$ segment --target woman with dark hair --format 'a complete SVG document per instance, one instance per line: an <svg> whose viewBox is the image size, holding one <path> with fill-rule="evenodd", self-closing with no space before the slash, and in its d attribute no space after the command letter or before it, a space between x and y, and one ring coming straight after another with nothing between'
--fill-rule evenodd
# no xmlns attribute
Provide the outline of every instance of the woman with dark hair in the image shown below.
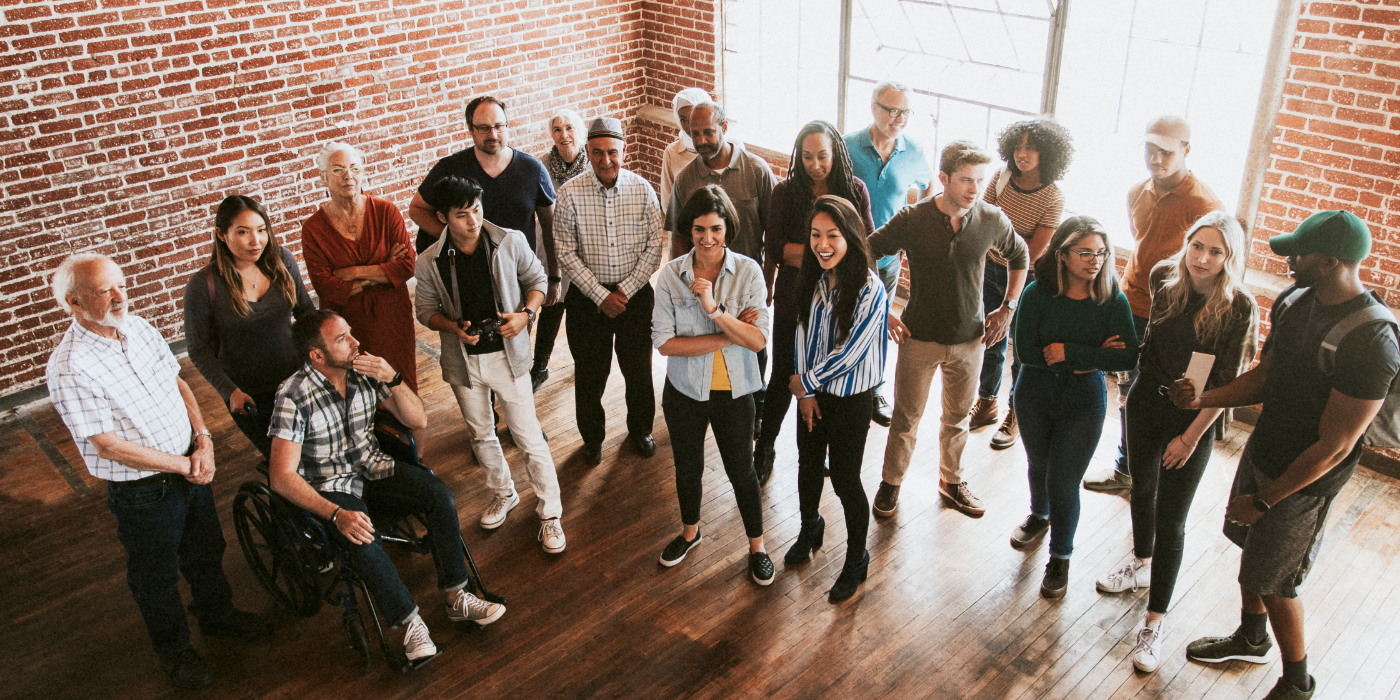
<svg viewBox="0 0 1400 700"><path fill-rule="evenodd" d="M848 200L859 213L866 237L874 231L868 191L865 184L855 176L845 142L832 125L824 121L813 121L804 126L797 136L789 164L789 177L776 185L771 197L766 233L767 279L772 279L776 271L776 289L768 295L773 308L773 379L779 381L794 374L794 341L799 306L805 306L805 302L794 302L795 289L805 251L809 250L810 225L812 206L817 197L830 194ZM754 463L760 484L765 484L771 476L776 452L775 445L791 403L788 393L778 391L769 395L764 403L760 434L755 438Z"/></svg>
<svg viewBox="0 0 1400 700"><path fill-rule="evenodd" d="M1010 219L1014 229L1026 242L1032 268L1025 283L1034 281L1034 264L1044 252L1063 215L1065 197L1056 184L1068 167L1073 155L1072 139L1068 129L1052 119L1043 117L1016 122L1006 127L998 136L998 151L1006 166L983 195L986 202L1000 208ZM996 423L998 418L997 398L1000 392L1008 338L985 348L979 384L979 397L971 412L970 430ZM983 287L984 307L989 314L1001 305L1005 296L1008 276L1007 261L993 249L986 260ZM1015 410L1011 408L990 442L993 449L1006 449L1015 443L1018 433ZM1020 363L1013 358L1012 380L1019 371Z"/></svg>
<svg viewBox="0 0 1400 700"><path fill-rule="evenodd" d="M722 188L709 184L695 191L679 213L677 234L690 233L694 250L661 268L656 286L652 326L652 343L668 361L662 406L672 445L683 530L662 552L660 564L675 567L702 538L699 530L706 428L713 430L724 468L734 491L749 542L749 570L754 582L765 586L772 583L775 569L763 546L761 491L751 463L754 393L763 385L757 352L767 345L768 317L762 272L758 263L729 249L726 242L737 235L738 214Z"/></svg>
<svg viewBox="0 0 1400 700"><path fill-rule="evenodd" d="M797 438L799 457L798 489L802 526L798 537L784 557L789 567L808 560L822 544L825 522L817 511L824 486L823 464L829 456L831 484L844 509L848 538L844 565L829 595L831 603L849 599L866 578L870 556L865 546L870 518L869 501L859 477L873 405L872 390L883 378L887 345L886 320L889 306L884 284L874 270L860 213L845 198L825 194L813 203L809 227L809 246L804 255L795 293L799 308L796 332L796 366L788 388L799 400Z"/></svg>
<svg viewBox="0 0 1400 700"><path fill-rule="evenodd" d="M1164 616L1170 604L1183 555L1186 521L1193 498L1212 453L1216 421L1223 409L1178 409L1165 394L1174 381L1183 376L1196 351L1215 357L1203 391L1230 383L1254 357L1258 316L1253 294L1242 284L1248 247L1241 225L1226 212L1208 212L1187 231L1181 252L1155 266L1151 273L1152 307L1139 362L1140 373L1127 398L1126 424L1128 463L1132 479L1131 502L1134 548L1134 560L1098 578L1097 589L1110 594L1150 586L1146 618L1138 630L1131 658L1137 670L1153 673L1160 665Z"/></svg>
<svg viewBox="0 0 1400 700"><path fill-rule="evenodd" d="M1118 285L1108 236L1097 220L1080 215L1064 221L1054 234L1046 252L1035 264L1036 280L1023 291L1015 320L1015 351L1023 366L1013 388L1013 403L1019 414L1029 468L1031 514L1012 534L1011 545L1023 548L1050 529L1050 557L1040 591L1045 598L1064 596L1079 513L1079 484L1100 439L1107 404L1103 372L1122 370L1136 363L1138 344L1128 302Z"/></svg>
<svg viewBox="0 0 1400 700"><path fill-rule="evenodd" d="M267 214L259 202L240 194L225 197L216 211L211 263L191 277L184 292L184 323L189 356L200 373L218 391L238 427L265 457L270 456L271 440L268 434L274 396L279 385L302 365L291 335L292 319L315 309L301 281L300 271L293 254L279 246Z"/></svg>

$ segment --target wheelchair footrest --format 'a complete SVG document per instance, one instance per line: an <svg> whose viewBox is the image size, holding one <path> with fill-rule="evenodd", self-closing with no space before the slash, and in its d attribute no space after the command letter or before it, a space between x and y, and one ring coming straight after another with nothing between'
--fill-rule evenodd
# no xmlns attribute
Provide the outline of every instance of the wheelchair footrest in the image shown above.
<svg viewBox="0 0 1400 700"><path fill-rule="evenodd" d="M396 667L399 672L405 674L419 669L426 665L433 660L441 656L444 645L443 643L437 643L437 653L430 656L423 657L410 661L401 653L393 653L391 660L391 666Z"/></svg>

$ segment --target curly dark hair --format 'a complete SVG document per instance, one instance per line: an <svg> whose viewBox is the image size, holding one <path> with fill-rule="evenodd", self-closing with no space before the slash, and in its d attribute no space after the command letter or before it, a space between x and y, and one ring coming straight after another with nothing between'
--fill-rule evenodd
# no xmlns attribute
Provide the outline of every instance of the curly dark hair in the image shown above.
<svg viewBox="0 0 1400 700"><path fill-rule="evenodd" d="M1028 135L1028 141L1039 153L1040 180L1043 186L1060 180L1071 163L1074 152L1071 135L1068 129L1048 116L1012 123L998 134L998 153L1013 172L1019 173L1015 166L1014 153L1022 135Z"/></svg>

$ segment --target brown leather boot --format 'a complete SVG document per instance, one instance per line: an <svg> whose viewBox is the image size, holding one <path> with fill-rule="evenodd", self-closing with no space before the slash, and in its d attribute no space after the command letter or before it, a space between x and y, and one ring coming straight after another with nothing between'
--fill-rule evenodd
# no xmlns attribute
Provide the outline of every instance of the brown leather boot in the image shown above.
<svg viewBox="0 0 1400 700"><path fill-rule="evenodd" d="M970 413L970 424L969 429L976 429L997 423L998 417L997 397L979 397Z"/></svg>

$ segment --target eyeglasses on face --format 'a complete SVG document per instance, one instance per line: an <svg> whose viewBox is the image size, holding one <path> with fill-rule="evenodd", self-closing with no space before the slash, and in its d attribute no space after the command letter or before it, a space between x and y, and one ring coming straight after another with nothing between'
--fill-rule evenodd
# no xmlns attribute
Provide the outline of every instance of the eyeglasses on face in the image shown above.
<svg viewBox="0 0 1400 700"><path fill-rule="evenodd" d="M879 102L875 102L875 105L888 113L891 118L896 120L912 115L913 109L899 109L886 106Z"/></svg>
<svg viewBox="0 0 1400 700"><path fill-rule="evenodd" d="M348 174L355 176L360 175L364 170L363 166L354 165L347 167L336 166L329 169L329 173L336 177L344 177Z"/></svg>
<svg viewBox="0 0 1400 700"><path fill-rule="evenodd" d="M472 129L478 133L485 134L495 131L500 131L504 132L508 127L508 123L496 123L494 124L490 124L472 125Z"/></svg>
<svg viewBox="0 0 1400 700"><path fill-rule="evenodd" d="M1070 253L1078 255L1079 259L1084 262L1089 262L1095 260L1105 260L1110 254L1110 252L1106 250L1096 252L1084 250L1080 250L1076 251L1070 251Z"/></svg>

